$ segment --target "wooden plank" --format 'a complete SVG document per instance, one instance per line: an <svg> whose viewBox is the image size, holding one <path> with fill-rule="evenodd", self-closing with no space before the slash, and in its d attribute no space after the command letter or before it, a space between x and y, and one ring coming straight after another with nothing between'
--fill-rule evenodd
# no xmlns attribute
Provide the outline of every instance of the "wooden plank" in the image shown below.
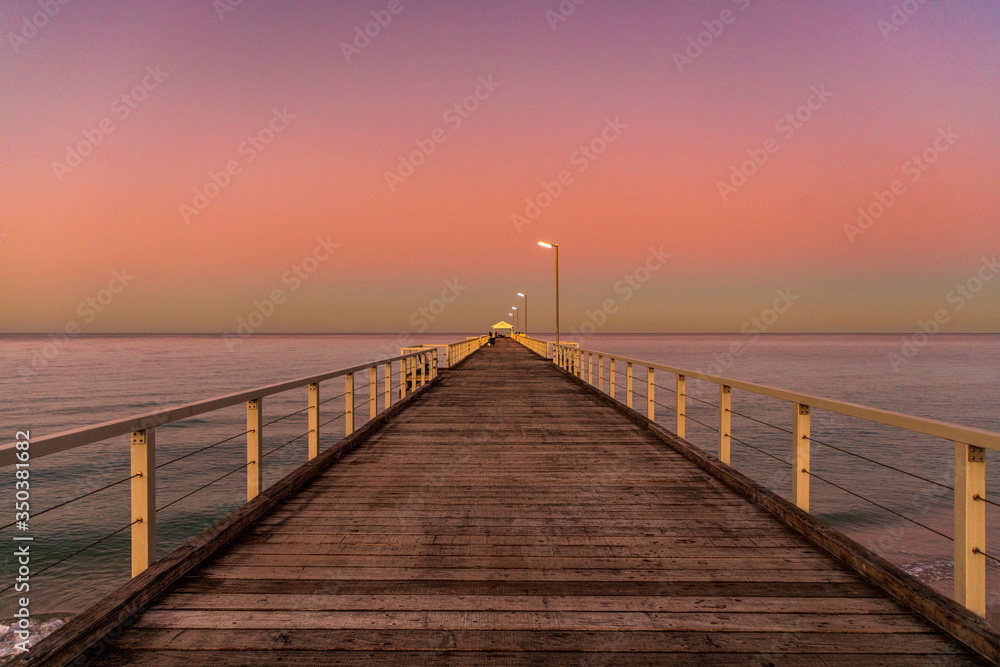
<svg viewBox="0 0 1000 667"><path fill-rule="evenodd" d="M578 651L583 647L596 651L622 647L622 637L619 631L589 631L417 630L400 633L377 630L347 630L243 629L229 630L138 628L123 637L115 648L127 650L173 649L230 650L262 650L280 645L292 650L431 650L447 645L457 651L501 651L515 647L522 651ZM873 653L918 656L922 654L967 655L967 651L956 645L947 643L936 633L922 634L809 632L787 633L743 632L629 631L629 652L700 653L710 644L716 652L748 655L763 653L801 654L818 653L841 655L840 662L846 657Z"/></svg>

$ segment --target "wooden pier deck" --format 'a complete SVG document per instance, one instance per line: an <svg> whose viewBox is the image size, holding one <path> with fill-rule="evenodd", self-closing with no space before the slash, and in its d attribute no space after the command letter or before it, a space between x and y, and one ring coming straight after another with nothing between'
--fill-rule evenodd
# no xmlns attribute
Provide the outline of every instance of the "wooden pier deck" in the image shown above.
<svg viewBox="0 0 1000 667"><path fill-rule="evenodd" d="M722 482L705 472L554 366L507 339L485 348L442 376L360 445L152 602L92 665L479 665L847 664L858 665L980 664L975 654Z"/></svg>

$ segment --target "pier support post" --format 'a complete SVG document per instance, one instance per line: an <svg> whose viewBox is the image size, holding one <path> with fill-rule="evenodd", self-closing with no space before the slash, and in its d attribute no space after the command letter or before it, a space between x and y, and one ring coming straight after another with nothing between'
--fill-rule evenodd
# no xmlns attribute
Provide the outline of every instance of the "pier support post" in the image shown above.
<svg viewBox="0 0 1000 667"><path fill-rule="evenodd" d="M731 400L732 392L731 387L724 385L720 385L719 404L719 460L726 464L730 464L731 428Z"/></svg>
<svg viewBox="0 0 1000 667"><path fill-rule="evenodd" d="M317 456L319 452L320 430L320 392L319 383L314 383L308 385L308 426L309 430L308 445L308 459L311 460Z"/></svg>
<svg viewBox="0 0 1000 667"><path fill-rule="evenodd" d="M375 419L377 412L377 381L378 369L376 364L369 369L370 373L369 394L370 394L369 405L369 419Z"/></svg>
<svg viewBox="0 0 1000 667"><path fill-rule="evenodd" d="M626 367L626 404L628 408L633 408L633 366L632 362L627 362Z"/></svg>
<svg viewBox="0 0 1000 667"><path fill-rule="evenodd" d="M139 575L156 560L156 547L155 439L154 428L131 433L131 515L133 523L131 527L131 555L132 577Z"/></svg>
<svg viewBox="0 0 1000 667"><path fill-rule="evenodd" d="M985 533L986 521L985 453L983 448L956 442L954 446L955 455L954 530L954 599L984 619L986 615L985 574Z"/></svg>
<svg viewBox="0 0 1000 667"><path fill-rule="evenodd" d="M805 512L809 512L810 432L810 406L797 403L793 403L794 432L793 457L792 493L794 504Z"/></svg>
<svg viewBox="0 0 1000 667"><path fill-rule="evenodd" d="M355 403L354 390L354 373L349 373L345 375L345 431L347 436L351 435L354 431L354 407Z"/></svg>
<svg viewBox="0 0 1000 667"><path fill-rule="evenodd" d="M678 374L676 378L676 435L681 438L686 438L685 420L686 376Z"/></svg>
<svg viewBox="0 0 1000 667"><path fill-rule="evenodd" d="M651 421L655 421L655 405L654 401L655 391L655 371L653 367L647 367L647 416Z"/></svg>
<svg viewBox="0 0 1000 667"><path fill-rule="evenodd" d="M262 407L263 399L252 399L247 402L247 502L257 497L262 489L262 449L263 445L262 428Z"/></svg>

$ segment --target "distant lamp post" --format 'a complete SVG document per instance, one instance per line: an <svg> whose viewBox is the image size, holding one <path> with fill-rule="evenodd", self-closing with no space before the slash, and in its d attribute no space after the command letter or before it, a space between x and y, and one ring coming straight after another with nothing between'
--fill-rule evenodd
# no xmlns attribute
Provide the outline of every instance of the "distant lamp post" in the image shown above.
<svg viewBox="0 0 1000 667"><path fill-rule="evenodd" d="M515 328L514 333L517 333L519 330L519 313L517 307L516 307L511 306L513 307L511 307L514 312L515 322Z"/></svg>
<svg viewBox="0 0 1000 667"><path fill-rule="evenodd" d="M525 318L525 324L523 333L527 336L528 335L527 326L527 298L526 294L518 292L517 296L524 298L524 305L523 309Z"/></svg>
<svg viewBox="0 0 1000 667"><path fill-rule="evenodd" d="M552 244L539 241L538 245L548 249L555 249L555 283L556 305L556 345L559 345L560 341L559 318L559 282L558 259L558 244Z"/></svg>

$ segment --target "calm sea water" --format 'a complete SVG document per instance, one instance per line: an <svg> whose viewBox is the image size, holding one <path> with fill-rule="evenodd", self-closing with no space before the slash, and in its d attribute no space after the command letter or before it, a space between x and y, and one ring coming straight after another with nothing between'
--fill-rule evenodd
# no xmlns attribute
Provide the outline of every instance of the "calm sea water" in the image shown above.
<svg viewBox="0 0 1000 667"><path fill-rule="evenodd" d="M344 367L399 353L398 335L253 336L231 348L218 336L120 336L81 336L57 345L46 336L0 336L0 440L12 443L18 430L29 429L34 437L327 370ZM939 335L895 370L888 355L900 352L900 335L805 335L749 337L736 335L591 335L581 342L585 347L991 430L1000 430L1000 335ZM952 546L948 540L818 480L812 480L812 512L945 593L951 594ZM815 444L812 450L812 472L948 535L952 534L952 492ZM952 485L953 449L947 442L816 411L811 425L814 438ZM32 579L31 598L33 614L73 614L129 579L128 530ZM119 485L32 520L32 567L35 572L130 522L127 483ZM35 512L128 477L128 439L116 439L32 461L32 507ZM162 556L242 503L245 491L244 475L237 473L165 509L158 516L158 552ZM179 498L240 465L245 454L242 436L157 471L159 504ZM238 407L156 429L158 463L245 431L245 410ZM689 380L687 439L715 454L717 435L694 420L715 425L717 388ZM789 467L734 441L732 465L788 498L790 488ZM734 415L733 436L787 460L792 436L775 428ZM733 409L780 428L790 428L791 410L789 404L736 391L733 396ZM264 482L270 485L305 460L305 442L300 440L268 457ZM266 448L277 446L307 431L304 413L268 427ZM265 420L301 409L307 400L304 389L265 400ZM12 528L0 533L0 589L11 584L14 573ZM10 469L0 472L0 524L13 521L14 479ZM988 568L989 606L1000 608L1000 569ZM996 509L988 508L988 551L1000 555ZM1000 472L993 452L988 452L988 491L1000 490ZM466 334L409 336L402 342L447 342L463 339ZM0 619L14 615L14 593L0 594ZM673 395L658 389L658 401L670 405ZM670 425L674 416L659 408L658 419ZM663 376L656 383L670 387L673 376Z"/></svg>

